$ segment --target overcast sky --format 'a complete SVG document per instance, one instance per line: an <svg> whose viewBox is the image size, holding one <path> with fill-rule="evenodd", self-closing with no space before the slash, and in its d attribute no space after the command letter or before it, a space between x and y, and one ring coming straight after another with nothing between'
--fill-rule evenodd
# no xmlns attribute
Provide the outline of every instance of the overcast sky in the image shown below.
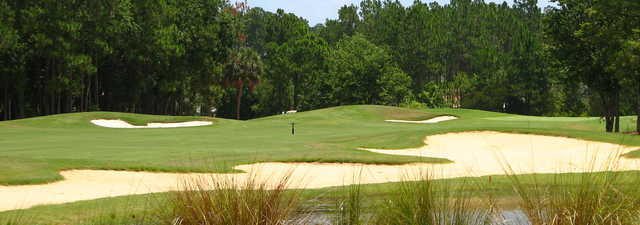
<svg viewBox="0 0 640 225"><path fill-rule="evenodd" d="M248 0L249 5L252 7L260 7L266 9L264 10L275 12L278 8L282 8L287 12L291 12L308 20L311 26L313 26L318 23L324 23L326 18L335 19L337 16L337 12L342 5L349 4L359 5L360 0ZM539 6L543 8L551 4L549 0L539 0ZM450 0L423 0L423 2L429 2L436 1L442 4L448 4ZM408 6L412 4L414 0L400 0L404 6ZM485 0L485 2L494 2L501 3L505 0ZM512 3L514 0L506 0L507 3Z"/></svg>

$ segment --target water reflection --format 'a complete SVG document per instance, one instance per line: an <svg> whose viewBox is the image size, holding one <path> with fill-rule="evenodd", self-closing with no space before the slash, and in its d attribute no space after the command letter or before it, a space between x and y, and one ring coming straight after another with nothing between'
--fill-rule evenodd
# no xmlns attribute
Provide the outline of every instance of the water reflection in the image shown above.
<svg viewBox="0 0 640 225"><path fill-rule="evenodd" d="M493 219L495 220L490 223L493 225L531 225L531 223L524 212L520 210L505 210ZM326 212L315 212L305 216L305 218L299 222L294 223L291 225L334 225L335 218L335 214L331 213L324 211ZM476 225L482 225L481 223Z"/></svg>
<svg viewBox="0 0 640 225"><path fill-rule="evenodd" d="M492 224L497 225L531 225L531 223L524 212L520 210L510 210L506 211L503 211L500 216L502 218L498 219L502 221L496 221Z"/></svg>

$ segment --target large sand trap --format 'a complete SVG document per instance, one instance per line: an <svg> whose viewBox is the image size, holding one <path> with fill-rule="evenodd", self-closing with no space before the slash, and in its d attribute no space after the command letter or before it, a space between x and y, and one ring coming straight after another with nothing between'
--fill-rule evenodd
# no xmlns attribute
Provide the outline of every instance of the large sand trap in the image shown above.
<svg viewBox="0 0 640 225"><path fill-rule="evenodd" d="M354 184L354 177L361 173L360 184L393 182L402 180L403 175L416 174L421 171L430 170L435 178L450 178L504 174L500 161L504 159L510 163L517 174L597 171L602 169L601 165L614 155L625 153L636 148L612 144L586 141L567 138L492 132L472 132L468 133L454 133L430 136L425 141L428 145L417 149L399 150L367 150L385 154L423 156L447 158L455 162L448 164L374 165L350 164L285 163L265 163L235 166L235 169L246 171L258 171L260 179L274 184L288 171L292 171L291 188L316 188ZM61 172L65 180L51 184L19 186L0 186L0 211L27 208L37 205L63 203L108 197L169 191L178 189L180 182L185 180L207 178L232 178L242 181L248 177L248 173L232 174L182 174L116 171L74 170ZM639 170L637 160L621 159L615 170ZM597 166L589 166L592 161Z"/></svg>
<svg viewBox="0 0 640 225"><path fill-rule="evenodd" d="M442 166L443 171L447 173L446 177L455 177L467 174L478 176L498 174L503 174L502 162L506 161L518 174L532 173L581 172L601 169L610 164L610 159L615 158L623 154L640 148L607 143L582 140L570 138L538 135L506 133L484 131L480 132L451 133L429 136L425 139L425 146L414 149L395 150L361 149L383 154L441 158L445 158L455 162ZM640 170L640 160L621 158L617 164L615 170Z"/></svg>
<svg viewBox="0 0 640 225"><path fill-rule="evenodd" d="M385 120L385 122L405 123L425 124L433 124L451 120L455 120L459 118L458 117L452 116L440 116L428 120L418 121L398 120Z"/></svg>
<svg viewBox="0 0 640 225"><path fill-rule="evenodd" d="M176 123L150 123L145 126L137 126L133 125L121 120L93 120L90 122L98 126L110 128L169 128L188 127L192 127L212 125L214 123L207 121L196 121Z"/></svg>

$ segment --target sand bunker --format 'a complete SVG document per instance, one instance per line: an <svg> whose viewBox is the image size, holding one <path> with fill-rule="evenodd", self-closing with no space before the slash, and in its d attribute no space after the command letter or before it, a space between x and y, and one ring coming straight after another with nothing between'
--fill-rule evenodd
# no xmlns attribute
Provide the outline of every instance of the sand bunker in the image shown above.
<svg viewBox="0 0 640 225"><path fill-rule="evenodd" d="M440 158L445 158L455 162L441 166L446 173L445 177L455 177L470 174L476 176L503 174L502 162L507 162L518 174L535 173L580 172L602 169L614 158L639 148L614 144L582 140L570 138L523 134L505 133L484 131L478 132L452 133L429 136L425 139L425 146L413 149L395 150L362 149L373 152L384 154ZM616 170L635 170L640 169L640 160L621 158L618 163Z"/></svg>
<svg viewBox="0 0 640 225"><path fill-rule="evenodd" d="M292 171L291 188L318 188L354 184L354 177L361 173L361 184L394 182L402 180L403 175L414 174L426 170L432 171L434 178L450 178L504 174L501 164L503 160L508 161L517 174L599 171L611 156L622 154L637 148L605 143L594 142L558 137L490 132L471 132L467 133L454 133L430 136L425 139L426 146L420 148L403 150L366 150L384 154L438 157L451 159L455 163L445 164L377 165L345 164L291 163L264 163L236 166L235 169L246 171L257 171L259 180L275 183L288 171ZM64 203L108 197L178 190L181 181L193 179L230 178L242 181L248 178L248 173L232 174L183 174L113 171L82 170L62 171L65 180L46 185L0 186L0 211L27 208L37 205L46 204ZM640 170L638 161L629 159L621 159L615 170Z"/></svg>
<svg viewBox="0 0 640 225"><path fill-rule="evenodd" d="M385 122L405 123L425 124L431 124L438 123L451 120L455 120L459 118L458 117L452 116L440 116L428 120L418 121L398 120L385 120Z"/></svg>
<svg viewBox="0 0 640 225"><path fill-rule="evenodd" d="M92 120L91 123L98 126L110 128L169 128L188 127L192 127L212 125L214 123L207 121L196 121L176 123L150 123L145 126L137 126L133 125L121 120Z"/></svg>

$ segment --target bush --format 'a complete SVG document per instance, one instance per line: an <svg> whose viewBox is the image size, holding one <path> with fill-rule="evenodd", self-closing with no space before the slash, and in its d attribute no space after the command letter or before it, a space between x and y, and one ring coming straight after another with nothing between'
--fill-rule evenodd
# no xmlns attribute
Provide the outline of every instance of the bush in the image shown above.
<svg viewBox="0 0 640 225"><path fill-rule="evenodd" d="M446 90L434 82L430 82L424 85L423 90L418 94L418 100L423 103L432 108L445 107L446 103L444 97L446 94Z"/></svg>
<svg viewBox="0 0 640 225"><path fill-rule="evenodd" d="M427 107L427 105L421 102L420 102L413 100L409 100L411 101L403 102L401 105L401 107L413 109L426 109Z"/></svg>

